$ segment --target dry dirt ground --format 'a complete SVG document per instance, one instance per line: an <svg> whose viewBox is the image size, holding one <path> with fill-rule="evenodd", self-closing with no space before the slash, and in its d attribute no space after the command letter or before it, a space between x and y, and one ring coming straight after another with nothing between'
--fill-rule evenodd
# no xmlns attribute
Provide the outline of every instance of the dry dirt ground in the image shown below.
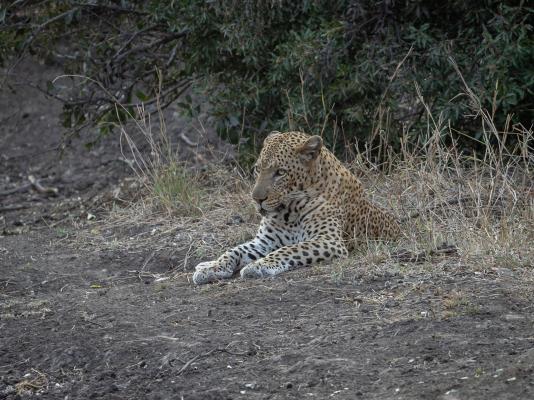
<svg viewBox="0 0 534 400"><path fill-rule="evenodd" d="M431 252L422 260L399 256L396 262L368 264L368 255L353 254L346 262L293 271L274 279L248 281L235 280L196 288L189 282L194 264L207 258L171 220L159 223L106 225L109 204L121 197L121 186L132 174L122 159L117 141L110 137L89 151L77 145L60 159L56 148L61 138L56 117L60 106L27 87L17 85L15 93L2 89L0 96L0 192L0 282L0 398L13 399L376 399L515 399L534 399L534 314L532 265L484 265L484 261L468 263L454 251ZM230 217L217 232L210 234L215 254L226 232L230 236L239 230L251 232L257 218L245 210ZM28 188L8 194L4 193L25 186L31 173L45 186L58 188L58 195L42 194ZM22 66L18 74L38 72L37 79L56 73L51 67Z"/></svg>

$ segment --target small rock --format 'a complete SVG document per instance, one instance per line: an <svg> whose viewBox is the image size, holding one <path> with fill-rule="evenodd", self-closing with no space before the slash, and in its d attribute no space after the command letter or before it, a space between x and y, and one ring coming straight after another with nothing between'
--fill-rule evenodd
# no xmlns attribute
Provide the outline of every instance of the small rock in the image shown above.
<svg viewBox="0 0 534 400"><path fill-rule="evenodd" d="M258 386L256 382L249 382L251 383L246 383L244 386L245 388L253 390L257 388Z"/></svg>

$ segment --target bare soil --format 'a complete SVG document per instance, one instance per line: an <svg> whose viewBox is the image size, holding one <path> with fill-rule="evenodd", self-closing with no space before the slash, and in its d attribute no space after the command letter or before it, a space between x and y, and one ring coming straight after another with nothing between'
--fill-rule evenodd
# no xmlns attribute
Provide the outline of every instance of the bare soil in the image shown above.
<svg viewBox="0 0 534 400"><path fill-rule="evenodd" d="M60 143L59 105L26 86L14 86L15 93L2 88L0 96L0 192L25 186L31 173L46 186L58 188L58 196L39 193L30 188L0 196L0 371L0 399L86 399L359 399L534 399L534 315L532 265L505 266L466 265L455 253L434 254L425 260L402 258L391 268L370 268L359 260L357 252L340 269L328 264L294 271L273 279L246 281L236 280L195 288L190 281L192 268L200 259L188 256L182 246L128 249L85 245L76 239L81 231L97 229L108 208L118 197L132 172L121 158L117 137L109 137L89 151L76 145L61 157L56 149ZM38 82L59 72L53 68L29 64L22 65ZM238 229L244 218L238 218L227 229ZM176 232L170 232L169 240L176 240Z"/></svg>

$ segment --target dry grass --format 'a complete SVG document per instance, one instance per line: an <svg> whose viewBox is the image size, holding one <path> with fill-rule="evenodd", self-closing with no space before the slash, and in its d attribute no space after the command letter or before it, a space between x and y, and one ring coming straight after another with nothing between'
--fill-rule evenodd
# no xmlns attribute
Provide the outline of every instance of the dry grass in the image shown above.
<svg viewBox="0 0 534 400"><path fill-rule="evenodd" d="M150 114L141 105L137 110L136 117L132 116L135 127L144 145L148 143L149 151L148 156L141 151L136 141L124 126L120 125L121 137L127 144L128 155L123 154L147 194L144 199L150 202L150 208L165 212L170 216L175 214L188 215L201 215L201 189L194 176L179 160L169 140L166 129L166 125L161 110L158 114L160 120L153 124Z"/></svg>
<svg viewBox="0 0 534 400"><path fill-rule="evenodd" d="M495 126L490 113L482 109L475 95L466 87L465 95L469 97L473 108L473 118L479 118L485 141L497 144L481 155L463 154L455 143L456 132L439 116L435 117L427 106L428 128L426 141L416 144L404 140L401 153L393 154L385 147L384 152L392 154L387 168L373 164L369 153L358 153L349 167L363 182L373 200L392 210L403 221L404 237L396 244L370 243L354 252L349 259L335 262L328 267L333 281L364 277L366 272L403 271L410 270L420 274L437 272L453 258L455 265L465 265L474 271L534 266L534 220L533 131L522 126L506 126L500 129ZM80 235L85 245L100 248L118 248L134 252L144 252L147 247L156 252L171 248L173 253L182 255L177 266L179 271L191 270L196 262L217 257L222 251L253 236L259 219L249 201L250 179L238 169L214 164L193 174L179 164L166 136L164 120L160 120L158 134L152 133L150 120L140 108L137 126L151 150L148 156L143 155L130 135L122 127L122 132L133 160L132 167L145 189L142 199L124 207L114 207L107 221ZM447 244L447 252L435 251ZM510 142L515 143L515 149L510 150Z"/></svg>
<svg viewBox="0 0 534 400"><path fill-rule="evenodd" d="M382 173L371 163L369 154L358 154L352 169L359 174L375 199L394 211L403 222L405 235L396 247L410 250L415 254L428 253L445 243L458 248L458 261L480 271L496 268L530 267L534 265L534 180L533 168L534 154L534 133L532 129L508 124L500 130L496 127L490 114L482 108L475 94L466 87L465 95L469 97L473 111L473 117L480 121L485 143L496 143L493 147L487 147L483 155L462 154L454 139L457 134L441 117L434 118L426 105L429 123L426 142L410 146L405 140L401 153L390 158L397 160L390 164L387 173ZM359 257L365 256L371 265L391 258L391 252L396 249L375 246L360 250ZM424 99L420 95L420 101L424 104Z"/></svg>
<svg viewBox="0 0 534 400"><path fill-rule="evenodd" d="M365 163L352 167L364 174L362 179L376 200L394 211L403 221L405 236L399 245L416 253L435 249L442 243L457 245L461 257L472 257L481 260L489 257L505 267L525 265L533 262L532 245L534 226L534 192L532 172L522 165L522 160L510 156L507 162L493 154L487 154L485 159L464 159L453 149L440 146L438 142L433 149L426 149L418 155L405 155L403 161L395 164L389 174L382 174L372 170ZM376 258L376 249L369 248L372 255ZM532 132L525 131L523 135L532 137Z"/></svg>
<svg viewBox="0 0 534 400"><path fill-rule="evenodd" d="M31 395L44 389L49 385L48 377L43 373L32 368L32 373L26 374L25 379L22 380L15 385L16 392L18 396Z"/></svg>

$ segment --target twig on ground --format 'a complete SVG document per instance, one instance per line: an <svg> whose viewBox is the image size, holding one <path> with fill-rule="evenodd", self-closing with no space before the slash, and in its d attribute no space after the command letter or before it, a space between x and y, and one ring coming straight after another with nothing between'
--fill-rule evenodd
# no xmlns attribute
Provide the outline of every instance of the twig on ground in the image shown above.
<svg viewBox="0 0 534 400"><path fill-rule="evenodd" d="M180 133L178 137L183 141L189 146L193 147L197 147L199 144L198 142L194 142L189 138L183 132L181 133Z"/></svg>
<svg viewBox="0 0 534 400"><path fill-rule="evenodd" d="M198 359L202 357L206 357L219 350L218 348L215 348L203 354L199 354L195 356L186 362L182 367L177 373L177 375L180 375L188 369L190 365L196 361Z"/></svg>
<svg viewBox="0 0 534 400"><path fill-rule="evenodd" d="M148 264L153 258L154 257L156 252L154 250L145 260L141 269L139 272L139 275L145 272L145 269Z"/></svg>
<svg viewBox="0 0 534 400"><path fill-rule="evenodd" d="M32 175L28 176L29 183L26 183L18 187L10 189L0 192L0 196L5 196L16 193L24 191L32 187L38 192L42 194L50 194L54 196L58 194L58 189L54 187L46 187L41 184L39 180Z"/></svg>
<svg viewBox="0 0 534 400"><path fill-rule="evenodd" d="M33 206L39 205L42 203L35 203L33 204L27 204L11 205L1 206L0 208L0 212L5 212L19 210L23 209L30 208Z"/></svg>
<svg viewBox="0 0 534 400"><path fill-rule="evenodd" d="M428 251L424 251L419 253L415 253L411 251L403 249L398 251L391 254L391 258L399 262L406 262L415 263L427 261L431 260L434 256L453 256L458 254L458 249L456 246L444 243L435 249Z"/></svg>
<svg viewBox="0 0 534 400"><path fill-rule="evenodd" d="M25 191L26 190L31 187L31 183L27 183L18 187L10 189L0 192L0 196L5 196L19 192Z"/></svg>
<svg viewBox="0 0 534 400"><path fill-rule="evenodd" d="M58 195L58 189L54 187L45 187L40 183L38 179L36 179L33 175L29 175L28 178L33 188L38 192L42 194L50 194L54 196Z"/></svg>
<svg viewBox="0 0 534 400"><path fill-rule="evenodd" d="M227 348L215 348L205 353L196 355L185 363L182 367L177 373L177 375L181 375L184 372L197 360L204 357L207 357L216 352L224 352L232 355L243 356L249 354L249 352L233 352L227 349L229 345L225 347Z"/></svg>

